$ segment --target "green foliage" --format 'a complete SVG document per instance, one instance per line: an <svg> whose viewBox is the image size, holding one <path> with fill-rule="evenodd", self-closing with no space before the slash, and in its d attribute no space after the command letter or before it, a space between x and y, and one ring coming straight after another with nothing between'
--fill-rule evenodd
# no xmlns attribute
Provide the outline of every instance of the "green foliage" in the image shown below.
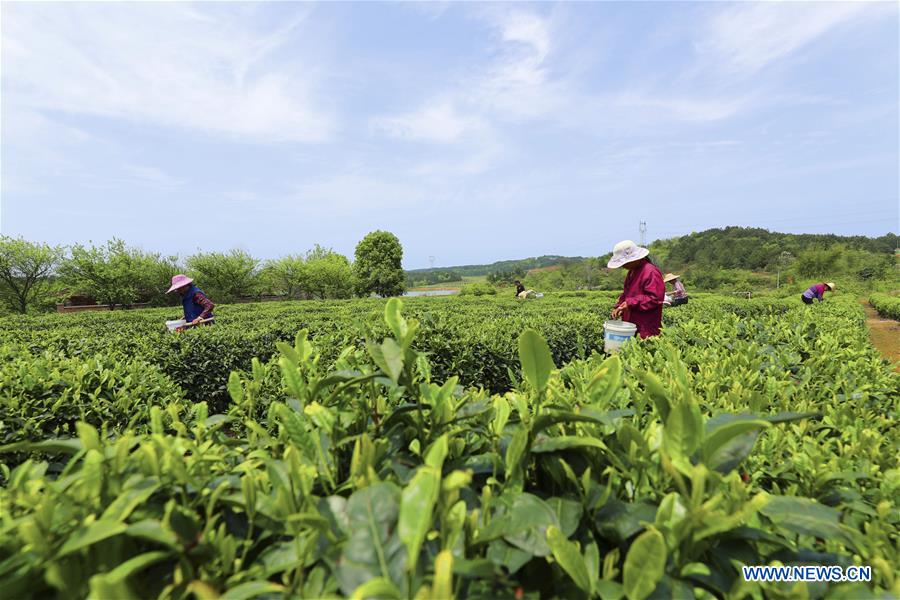
<svg viewBox="0 0 900 600"><path fill-rule="evenodd" d="M900 297L886 294L871 294L869 297L869 303L881 316L897 320L900 320Z"/></svg>
<svg viewBox="0 0 900 600"><path fill-rule="evenodd" d="M410 302L404 314L398 301L352 303L378 312L380 323L365 333L365 345L340 347L335 358L325 360L335 339L302 331L271 360L226 378L232 403L224 414L211 415L202 401L186 413L150 405L140 432L128 432L133 423L78 424L77 437L0 449L17 457L29 450L39 454L14 467L0 465L0 577L10 597L336 597L514 597L520 591L535 597L783 597L783 588L743 582L739 566L753 564L864 564L873 566L873 580L860 590L867 594L897 595L900 472L896 450L899 379L867 343L861 308L851 300L830 302L813 312L795 302L710 299L671 311L664 336L634 343L615 357L592 356L555 362L554 346L533 330L511 336L524 384L506 385L501 395L459 385L457 377L437 378L433 355L420 351L422 339L448 325L434 322L470 308L466 331L524 303L499 300ZM824 583L808 590L815 597L859 594L860 588ZM559 299L555 311L570 315L579 303L596 310L594 298ZM172 339L212 336L211 328ZM540 309L542 328L554 307ZM21 317L6 325L41 322Z"/></svg>
<svg viewBox="0 0 900 600"><path fill-rule="evenodd" d="M183 397L182 390L155 367L139 359L127 361L103 355L69 357L48 351L36 356L7 347L0 348L0 445L51 438L75 437L75 422L85 422L97 427L120 431L131 428L146 429L151 407L171 408L177 412Z"/></svg>
<svg viewBox="0 0 900 600"><path fill-rule="evenodd" d="M509 285L518 280L524 280L526 276L527 272L523 267L499 271L493 271L487 275L487 282L494 285L501 284L505 284Z"/></svg>
<svg viewBox="0 0 900 600"><path fill-rule="evenodd" d="M50 278L63 255L63 249L59 247L52 247L46 244L32 243L20 238L0 236L0 299L10 310L24 314L32 307L40 304L46 297L50 288Z"/></svg>
<svg viewBox="0 0 900 600"><path fill-rule="evenodd" d="M612 270L606 268L608 258L594 258L575 260L564 260L551 269L529 272L523 281L526 287L542 291L553 290L622 290L625 274L622 269Z"/></svg>
<svg viewBox="0 0 900 600"><path fill-rule="evenodd" d="M493 273L524 272L530 270L556 265L563 261L579 262L583 257L567 257L555 255L545 255L525 259L498 261L490 264L457 266L453 267L442 267L427 269L419 269L408 271L409 276L417 279L430 273L454 272L460 278L467 277L488 276Z"/></svg>
<svg viewBox="0 0 900 600"><path fill-rule="evenodd" d="M436 270L418 271L410 271L406 272L406 281L407 287L412 287L432 285L462 281L463 277L460 273L454 270Z"/></svg>
<svg viewBox="0 0 900 600"><path fill-rule="evenodd" d="M259 261L243 250L233 249L226 253L217 252L199 253L187 258L186 264L190 275L215 303L221 303L232 302L241 297L251 297L256 295L259 283L257 269L259 265Z"/></svg>
<svg viewBox="0 0 900 600"><path fill-rule="evenodd" d="M759 228L728 227L708 230L668 240L654 242L650 249L664 260L665 264L680 267L691 263L709 267L757 270L775 266L784 251L796 257L806 254L802 274L817 276L824 273L804 273L808 269L836 269L841 254L831 249L837 248L863 251L870 254L892 254L900 244L900 237L892 233L876 238L861 236L839 236L831 234L790 234L774 232Z"/></svg>
<svg viewBox="0 0 900 600"><path fill-rule="evenodd" d="M497 294L497 288L493 285L489 283L476 283L472 284L467 284L461 287L458 295L465 296L492 296Z"/></svg>
<svg viewBox="0 0 900 600"><path fill-rule="evenodd" d="M367 234L358 244L355 251L355 261L353 265L353 272L356 278L357 294L367 296L373 293L381 297L399 296L405 291L405 276L402 266L403 249L398 239L392 233L378 230Z"/></svg>
<svg viewBox="0 0 900 600"><path fill-rule="evenodd" d="M349 260L344 256L329 249L318 246L306 254L306 274L305 289L311 298L326 299L352 298L354 285L354 276Z"/></svg>
<svg viewBox="0 0 900 600"><path fill-rule="evenodd" d="M138 302L153 302L159 304L166 302L165 293L170 279L178 270L175 257L166 257L127 246L122 240L114 239L101 246L89 246L76 245L71 248L69 257L62 261L58 270L63 283L73 292L89 296L95 299L101 304L119 304L126 305Z"/></svg>
<svg viewBox="0 0 900 600"><path fill-rule="evenodd" d="M261 273L263 285L275 293L291 299L299 298L330 299L350 298L353 294L353 273L348 259L332 250L317 245L303 256L291 255L267 262Z"/></svg>
<svg viewBox="0 0 900 600"><path fill-rule="evenodd" d="M308 273L304 257L295 255L289 255L267 261L260 273L261 284L269 291L277 295L282 295L289 299L296 299L301 297L308 278Z"/></svg>

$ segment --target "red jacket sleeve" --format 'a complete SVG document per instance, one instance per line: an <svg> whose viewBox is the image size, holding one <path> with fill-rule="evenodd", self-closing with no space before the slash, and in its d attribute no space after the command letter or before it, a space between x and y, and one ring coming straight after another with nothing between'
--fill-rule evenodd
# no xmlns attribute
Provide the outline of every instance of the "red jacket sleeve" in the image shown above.
<svg viewBox="0 0 900 600"><path fill-rule="evenodd" d="M207 297L203 293L197 292L194 296L194 301L204 307L204 311L200 314L198 318L202 319L206 319L212 311L214 307L214 303Z"/></svg>
<svg viewBox="0 0 900 600"><path fill-rule="evenodd" d="M648 265L644 270L638 288L641 292L630 296L628 299L628 306L643 311L649 311L663 304L665 292L665 286L660 271L651 265Z"/></svg>

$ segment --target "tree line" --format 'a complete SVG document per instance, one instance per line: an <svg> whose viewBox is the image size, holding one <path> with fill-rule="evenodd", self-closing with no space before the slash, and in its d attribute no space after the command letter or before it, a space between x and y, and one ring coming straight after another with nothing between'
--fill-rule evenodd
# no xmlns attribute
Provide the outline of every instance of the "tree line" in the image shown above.
<svg viewBox="0 0 900 600"><path fill-rule="evenodd" d="M160 306L177 303L179 299L165 293L172 275L184 272L192 277L217 304L275 295L287 299L335 299L374 295L382 297L400 295L405 291L406 279L401 265L403 250L399 240L391 232L375 231L365 236L356 247L353 262L334 250L317 245L303 254L292 254L269 260L259 260L241 248L225 252L200 252L182 259L133 247L118 238L99 245L56 246L0 235L0 302L8 310L20 313L52 309L55 304L70 300L114 306L147 303Z"/></svg>

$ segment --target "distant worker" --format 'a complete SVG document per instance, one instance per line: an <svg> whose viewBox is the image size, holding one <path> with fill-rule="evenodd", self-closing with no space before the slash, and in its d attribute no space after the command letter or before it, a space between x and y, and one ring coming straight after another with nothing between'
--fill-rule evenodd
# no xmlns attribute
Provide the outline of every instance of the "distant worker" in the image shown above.
<svg viewBox="0 0 900 600"><path fill-rule="evenodd" d="M525 292L525 287L519 280L515 280L516 292L516 296L518 297L521 293Z"/></svg>
<svg viewBox="0 0 900 600"><path fill-rule="evenodd" d="M812 304L814 299L817 299L821 303L824 299L825 290L833 292L835 288L835 284L832 282L827 282L825 283L819 283L811 285L807 290L802 293L801 298L805 304Z"/></svg>
<svg viewBox="0 0 900 600"><path fill-rule="evenodd" d="M636 325L638 335L643 338L659 335L661 326L663 305L665 293L665 287L661 271L647 258L650 250L637 246L632 240L624 240L615 245L612 258L608 261L608 268L618 268L623 267L628 270L623 290L612 313L613 318L621 318Z"/></svg>
<svg viewBox="0 0 900 600"><path fill-rule="evenodd" d="M205 320L214 318L213 312L214 304L199 287L193 284L193 280L182 273L172 277L171 286L166 293L170 293L176 291L181 297L184 313L184 317L188 324L192 325L196 325Z"/></svg>
<svg viewBox="0 0 900 600"><path fill-rule="evenodd" d="M671 306L679 306L688 302L688 297L684 285L680 280L680 276L672 273L667 273L663 279L664 283L667 284L671 283L673 286L673 292L665 294L665 303Z"/></svg>

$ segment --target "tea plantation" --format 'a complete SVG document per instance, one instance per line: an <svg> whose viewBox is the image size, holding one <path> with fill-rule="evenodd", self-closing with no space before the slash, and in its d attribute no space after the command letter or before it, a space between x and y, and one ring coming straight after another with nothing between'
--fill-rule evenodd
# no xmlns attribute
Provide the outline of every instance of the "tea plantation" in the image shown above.
<svg viewBox="0 0 900 600"><path fill-rule="evenodd" d="M542 598L886 598L900 596L900 427L900 378L868 343L863 308L847 296L809 307L793 300L739 300L710 296L665 311L663 336L629 344L615 358L602 355L602 329L615 295L596 294L525 302L495 298L332 301L222 306L215 326L170 335L161 324L174 310L5 318L0 324L0 584L4 598ZM742 565L855 565L872 567L870 582L745 582Z"/></svg>

